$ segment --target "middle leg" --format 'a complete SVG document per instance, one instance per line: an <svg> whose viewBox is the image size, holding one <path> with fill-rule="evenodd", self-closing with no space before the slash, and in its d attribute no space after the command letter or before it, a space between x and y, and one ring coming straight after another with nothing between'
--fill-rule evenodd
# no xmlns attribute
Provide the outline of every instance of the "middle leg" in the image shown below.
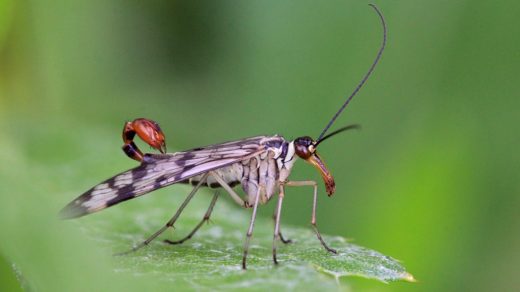
<svg viewBox="0 0 520 292"><path fill-rule="evenodd" d="M276 209L275 225L272 250L274 264L278 264L276 253L276 243L278 239L281 239L280 234L280 222L281 212L284 195L284 186L280 185L279 195L278 199L278 203Z"/></svg>
<svg viewBox="0 0 520 292"><path fill-rule="evenodd" d="M253 207L252 216L251 215L250 225L248 231L246 235L246 240L244 246L243 256L242 261L242 267L245 271L246 267L246 261L249 249L250 241L253 232L255 220L256 218L257 209L259 202L261 186L259 186Z"/></svg>

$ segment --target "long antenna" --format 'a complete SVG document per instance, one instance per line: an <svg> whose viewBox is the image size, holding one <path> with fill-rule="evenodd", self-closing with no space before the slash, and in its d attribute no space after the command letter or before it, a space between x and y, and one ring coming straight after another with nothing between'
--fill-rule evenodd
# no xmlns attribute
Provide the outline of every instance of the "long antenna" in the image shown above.
<svg viewBox="0 0 520 292"><path fill-rule="evenodd" d="M313 145L316 147L322 142L325 140L342 132L353 129L360 129L361 127L361 126L357 124L353 124L351 125L345 126L332 132L327 135L323 137Z"/></svg>
<svg viewBox="0 0 520 292"><path fill-rule="evenodd" d="M386 23L382 14L375 4L369 4L377 13L381 21L383 29L383 41L381 46L374 61L368 71L360 82L355 89L336 113L318 137L317 142L320 141L331 126L353 98L366 82L371 74L378 63L384 50L386 45L387 33Z"/></svg>

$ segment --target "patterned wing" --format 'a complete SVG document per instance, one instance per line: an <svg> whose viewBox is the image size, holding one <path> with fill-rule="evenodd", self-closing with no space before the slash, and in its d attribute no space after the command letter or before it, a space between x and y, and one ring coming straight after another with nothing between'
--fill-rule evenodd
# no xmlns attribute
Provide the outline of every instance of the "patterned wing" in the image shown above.
<svg viewBox="0 0 520 292"><path fill-rule="evenodd" d="M238 162L260 154L266 150L261 142L266 136L259 136L241 140L212 145L206 147L196 148L188 151L169 154L146 154L141 165L110 178L95 186L71 202L60 211L61 218L71 218L80 217L95 212L166 186L189 179L191 177Z"/></svg>

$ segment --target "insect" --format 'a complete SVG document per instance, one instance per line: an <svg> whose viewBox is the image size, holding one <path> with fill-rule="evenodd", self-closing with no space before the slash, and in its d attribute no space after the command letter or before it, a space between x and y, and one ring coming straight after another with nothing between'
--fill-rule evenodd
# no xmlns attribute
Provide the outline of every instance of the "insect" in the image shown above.
<svg viewBox="0 0 520 292"><path fill-rule="evenodd" d="M328 246L321 236L316 223L316 213L318 190L318 184L313 180L297 181L288 180L294 163L298 157L314 166L322 176L328 196L332 196L335 191L335 181L317 151L318 146L327 139L339 133L357 127L356 125L346 126L326 135L328 130L370 76L380 59L385 47L387 31L384 17L375 5L370 4L380 18L383 30L383 40L376 57L368 71L355 89L328 123L316 140L308 136L303 136L290 141L280 136L259 136L172 153L166 153L165 137L159 125L151 120L141 118L125 124L123 131L123 150L127 156L140 162L139 166L116 175L98 184L75 199L62 209L60 214L64 218L80 217L176 183L188 183L194 186L192 190L170 220L161 228L140 244L132 248L129 252L135 251L151 242L168 228L173 227L183 210L201 187L223 188L237 204L245 208L253 208L243 251L242 268L246 270L246 263L250 241L253 231L258 206L266 203L277 195L278 199L274 216L275 225L272 252L274 264L278 264L276 242L288 243L280 231L280 219L286 187L308 186L313 188L313 203L311 219L311 225L322 246L329 252L335 254L336 250ZM202 221L184 238L178 241L164 240L172 244L178 244L190 239L210 216L219 195L216 191ZM153 148L159 150L161 154L142 153L133 141L136 134ZM245 194L242 198L232 187L241 185Z"/></svg>

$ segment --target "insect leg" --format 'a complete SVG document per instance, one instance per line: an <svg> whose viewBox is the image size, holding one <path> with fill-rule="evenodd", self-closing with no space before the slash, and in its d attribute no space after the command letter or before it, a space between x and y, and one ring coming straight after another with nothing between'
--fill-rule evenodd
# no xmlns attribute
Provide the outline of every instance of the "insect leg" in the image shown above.
<svg viewBox="0 0 520 292"><path fill-rule="evenodd" d="M312 215L311 222L313 229L322 245L326 250L332 253L337 254L337 252L335 249L331 248L326 244L321 235L317 227L316 221L316 217L317 195L317 183L314 181L289 181L285 183L285 185L290 186L313 186L314 190L313 202Z"/></svg>
<svg viewBox="0 0 520 292"><path fill-rule="evenodd" d="M193 197L198 190L206 180L209 174L210 173L205 173L202 177L198 184L194 187L190 193L170 220L166 224L147 239L145 241L126 252L115 254L118 255L124 255L135 251L145 246L146 246L158 236L164 232L164 231L170 227L172 227L182 212L189 202Z"/></svg>
<svg viewBox="0 0 520 292"><path fill-rule="evenodd" d="M280 239L282 243L287 244L292 243L292 240L290 239L285 239L282 234L281 231L280 231L278 235L280 236Z"/></svg>
<svg viewBox="0 0 520 292"><path fill-rule="evenodd" d="M284 186L280 184L280 189L278 197L278 203L276 209L275 222L275 226L273 240L272 253L273 251L273 258L274 264L278 264L278 262L276 256L276 243L279 238L280 240L280 221L282 205L283 200L284 196Z"/></svg>
<svg viewBox="0 0 520 292"><path fill-rule="evenodd" d="M248 231L246 235L246 240L244 246L243 256L242 263L242 267L245 271L246 267L246 260L247 258L250 241L253 232L254 224L256 217L257 208L259 203L260 193L261 188L261 185L258 189L253 208L250 224Z"/></svg>
<svg viewBox="0 0 520 292"><path fill-rule="evenodd" d="M163 241L170 244L181 244L192 237L200 228L203 224L205 222L209 222L209 219L215 205L219 195L218 189L214 195L212 200L203 218L193 230L185 237L181 239L176 241L169 240L167 239Z"/></svg>
<svg viewBox="0 0 520 292"><path fill-rule="evenodd" d="M236 203L246 208L250 207L249 203L243 200L225 181L219 174L213 171L208 172L213 176L222 187L226 190Z"/></svg>
<svg viewBox="0 0 520 292"><path fill-rule="evenodd" d="M282 234L281 229L280 230L278 233L280 239L282 243L287 244L292 243L292 240L290 239L285 239ZM275 222L276 224L276 215L278 211L277 210L276 208L273 215L273 219Z"/></svg>

